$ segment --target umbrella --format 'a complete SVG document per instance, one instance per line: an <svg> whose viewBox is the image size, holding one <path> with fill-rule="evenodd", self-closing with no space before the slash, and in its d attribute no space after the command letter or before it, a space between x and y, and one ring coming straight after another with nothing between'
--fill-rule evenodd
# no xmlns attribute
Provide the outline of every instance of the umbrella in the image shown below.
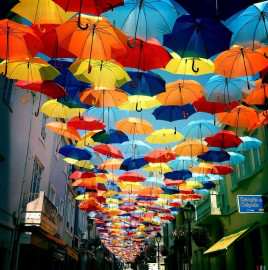
<svg viewBox="0 0 268 270"><path fill-rule="evenodd" d="M221 123L237 128L235 129L241 128L245 128L249 130L258 122L258 116L257 111L252 108L242 105L235 107L232 111L219 113L217 114L217 118Z"/></svg>
<svg viewBox="0 0 268 270"><path fill-rule="evenodd" d="M167 187L172 186L180 186L183 182L184 184L184 180L174 180L166 179L164 182L164 183Z"/></svg>
<svg viewBox="0 0 268 270"><path fill-rule="evenodd" d="M242 141L233 131L223 130L214 135L209 137L206 137L205 140L207 143L209 147L215 147L226 148L235 147L239 146L242 142Z"/></svg>
<svg viewBox="0 0 268 270"><path fill-rule="evenodd" d="M123 155L119 149L118 149L114 146L107 144L101 144L96 146L95 147L94 145L93 150L99 153L108 157L117 158L121 159L122 157L123 159Z"/></svg>
<svg viewBox="0 0 268 270"><path fill-rule="evenodd" d="M101 130L105 128L105 125L101 120L86 116L77 116L79 117L74 117L70 119L67 123L67 126L70 127L77 129L84 130L94 131L95 130Z"/></svg>
<svg viewBox="0 0 268 270"><path fill-rule="evenodd" d="M137 134L144 135L149 134L153 132L153 128L151 124L147 121L145 120L132 117L130 117L125 119L119 120L116 124L116 128L128 134Z"/></svg>
<svg viewBox="0 0 268 270"><path fill-rule="evenodd" d="M163 105L183 105L194 102L204 95L203 91L203 87L198 82L191 80L180 80L166 84L166 92L160 93L162 94L157 95L157 97Z"/></svg>
<svg viewBox="0 0 268 270"><path fill-rule="evenodd" d="M136 95L153 96L162 92L165 90L165 82L160 76L155 74L151 72L143 72L129 71L128 73L131 79L131 81L126 83L122 87L123 90L132 95Z"/></svg>
<svg viewBox="0 0 268 270"><path fill-rule="evenodd" d="M152 150L152 147L144 142L140 140L133 140L131 141L125 142L120 145L120 149L122 149L122 150L126 155L130 154L131 156L135 157L143 155Z"/></svg>
<svg viewBox="0 0 268 270"><path fill-rule="evenodd" d="M170 172L164 174L164 177L170 180L185 180L192 177L192 173L190 171L186 170L179 170Z"/></svg>
<svg viewBox="0 0 268 270"><path fill-rule="evenodd" d="M76 180L76 179L89 178L97 176L94 174L96 173L90 172L88 172L80 171L77 170L73 172L69 175L69 179Z"/></svg>
<svg viewBox="0 0 268 270"><path fill-rule="evenodd" d="M36 55L42 47L41 41L35 33L30 27L15 22L7 19L2 19L4 20L0 20L0 39L1 43L0 50L0 57L5 60L16 59L21 59L30 58Z"/></svg>
<svg viewBox="0 0 268 270"><path fill-rule="evenodd" d="M54 2L51 0L41 0L37 1L33 0L21 0L18 4L13 7L11 11L25 18L34 24L61 24L68 20L73 16L74 16L74 13L70 12L66 13L63 9Z"/></svg>
<svg viewBox="0 0 268 270"><path fill-rule="evenodd" d="M140 1L134 0L125 0L123 6L115 8L115 9L105 14L105 15L109 20L114 22L115 25L123 30L127 35L134 37L133 42L128 45L134 46L138 37L143 38L147 40L154 37L161 41L163 34L171 32L173 26L177 17L185 11L181 9L178 10L179 7L175 5L172 1L168 0L155 1L153 0L144 0Z"/></svg>
<svg viewBox="0 0 268 270"><path fill-rule="evenodd" d="M60 74L59 71L40 58L33 58L29 59L6 60L0 63L0 73L4 74L7 78L11 79L28 81L29 82L38 82L46 80L52 80L58 76Z"/></svg>
<svg viewBox="0 0 268 270"><path fill-rule="evenodd" d="M191 155L189 156L183 156L179 155L176 159L170 162L169 161L169 165L173 168L171 169L178 170L182 170L186 169L190 166L197 165L198 163L197 158L191 157ZM176 151L176 148L174 148L174 151L177 155Z"/></svg>
<svg viewBox="0 0 268 270"><path fill-rule="evenodd" d="M91 159L92 155L88 150L84 149L78 148L72 145L64 145L66 146L62 146L59 150L59 153L64 156L67 157L72 158L78 160L87 160Z"/></svg>
<svg viewBox="0 0 268 270"><path fill-rule="evenodd" d="M230 159L230 155L226 151L222 150L210 150L206 152L199 155L198 154L198 158L204 160L204 161L215 162L222 162L226 161Z"/></svg>
<svg viewBox="0 0 268 270"><path fill-rule="evenodd" d="M150 163L144 166L143 169L145 171L153 173L162 173L160 174L164 173L172 171L172 170L167 164L162 162L157 162L159 163Z"/></svg>
<svg viewBox="0 0 268 270"><path fill-rule="evenodd" d="M91 161L85 160L78 160L70 158L64 158L63 160L67 163L71 165L86 169L90 170L94 168L94 166Z"/></svg>
<svg viewBox="0 0 268 270"><path fill-rule="evenodd" d="M35 82L21 81L17 81L15 85L23 89L29 90L34 92L41 93L51 98L55 99L63 97L66 95L66 92L65 92L63 87L56 83L52 81Z"/></svg>
<svg viewBox="0 0 268 270"><path fill-rule="evenodd" d="M88 59L86 60L78 60L72 64L69 68L76 78L80 80L88 83L92 83L94 89L113 89L116 87L120 87L127 82L131 80L127 73L123 68L123 67L111 61L95 60ZM90 66L90 71L89 69Z"/></svg>
<svg viewBox="0 0 268 270"><path fill-rule="evenodd" d="M162 120L171 122L183 119L187 119L188 117L196 112L195 108L190 104L185 104L187 105L177 106L161 106L155 109L152 113L157 120Z"/></svg>
<svg viewBox="0 0 268 270"><path fill-rule="evenodd" d="M228 103L241 100L242 96L243 90L247 89L247 81L245 78L241 78L229 79L225 77L217 75L211 77L208 81L205 86L207 99L209 101L215 102ZM254 84L250 84L251 88Z"/></svg>
<svg viewBox="0 0 268 270"><path fill-rule="evenodd" d="M146 137L146 141L153 144L165 144L177 142L182 140L183 139L183 135L180 133L173 129L161 129L153 131L149 136Z"/></svg>
<svg viewBox="0 0 268 270"><path fill-rule="evenodd" d="M123 143L129 140L127 135L123 132L119 130L114 129L110 129L106 131L104 130L97 133L92 136L92 139L96 142L104 143L109 144Z"/></svg>
<svg viewBox="0 0 268 270"><path fill-rule="evenodd" d="M144 158L147 162L154 163L163 163L168 162L175 159L176 157L174 153L172 152L173 151L160 149L156 149L152 151L151 152L144 156Z"/></svg>
<svg viewBox="0 0 268 270"><path fill-rule="evenodd" d="M251 89L248 93L248 95L242 100L249 105L261 105L265 104L266 100L268 97L268 85L267 83L263 83L262 80L257 80L255 83L255 87L251 88Z"/></svg>
<svg viewBox="0 0 268 270"><path fill-rule="evenodd" d="M132 158L128 158L123 161L120 168L121 170L125 170L127 171L139 169L146 165L147 164L149 163L143 158L134 158L130 157Z"/></svg>
<svg viewBox="0 0 268 270"><path fill-rule="evenodd" d="M128 98L127 94L123 91L118 89L112 90L101 90L87 89L82 92L82 93L80 97L81 102L90 105L97 107L103 107L101 108L108 107L117 107L119 106L128 100Z"/></svg>
<svg viewBox="0 0 268 270"><path fill-rule="evenodd" d="M196 156L208 151L208 147L202 142L199 141L201 140L187 140L183 142L174 147L173 151L174 151L177 156L181 156L182 157L189 156L191 157Z"/></svg>
<svg viewBox="0 0 268 270"><path fill-rule="evenodd" d="M145 181L146 178L143 176L137 173L133 172L125 172L125 173L119 176L118 180L122 181L131 182L141 182Z"/></svg>
<svg viewBox="0 0 268 270"><path fill-rule="evenodd" d="M51 100L49 100L44 103L41 108L40 111L46 115L46 116L54 118L62 118L66 119L82 115L85 111L85 109L70 108L58 102L57 100L53 99Z"/></svg>
<svg viewBox="0 0 268 270"><path fill-rule="evenodd" d="M148 187L154 188L157 187L162 187L164 185L163 178L164 177L149 177L143 182L143 186ZM161 193L163 193L162 191Z"/></svg>
<svg viewBox="0 0 268 270"><path fill-rule="evenodd" d="M131 37L128 42L134 46L128 46L125 54L121 56L115 58L115 60L121 64L126 67L131 67L140 70L148 71L153 69L164 68L170 60L171 56L165 48L161 46L158 42L149 40L145 41L140 39L133 40Z"/></svg>
<svg viewBox="0 0 268 270"><path fill-rule="evenodd" d="M105 170L112 170L112 171L120 169L121 163L122 165L122 160L118 159L108 159L98 166L100 169Z"/></svg>
<svg viewBox="0 0 268 270"><path fill-rule="evenodd" d="M118 106L120 110L125 110L141 112L144 110L149 109L156 107L160 105L160 101L155 97L145 96L135 95L133 96L128 96L128 101L125 102Z"/></svg>
<svg viewBox="0 0 268 270"><path fill-rule="evenodd" d="M74 129L72 128L68 128L66 124L61 122L51 122L46 124L46 128L47 128L54 133L72 140L80 140L80 136L78 132Z"/></svg>
<svg viewBox="0 0 268 270"><path fill-rule="evenodd" d="M210 60L202 58L196 57L191 57L181 58L178 54L174 53L172 53L173 58L168 63L165 68L168 72L176 74L190 75L195 76L203 75L213 73L214 71L214 63Z"/></svg>
<svg viewBox="0 0 268 270"><path fill-rule="evenodd" d="M226 163L232 165L238 165L244 162L245 160L245 156L239 153L232 152L228 152L229 156L230 154L230 159L228 161L224 162L224 164Z"/></svg>
<svg viewBox="0 0 268 270"><path fill-rule="evenodd" d="M125 52L126 40L126 36L119 30L114 27L104 18L91 16L81 15L82 16L75 17L56 28L57 33L59 42L61 46L69 51L73 54L82 59L108 60L112 59L118 54L122 54Z"/></svg>
<svg viewBox="0 0 268 270"><path fill-rule="evenodd" d="M236 150L239 151L247 151L253 149L257 149L262 145L262 141L261 141L258 139L253 137L245 136L244 137L240 137L242 141L242 142L238 147Z"/></svg>
<svg viewBox="0 0 268 270"><path fill-rule="evenodd" d="M183 56L184 57L201 57L208 58L220 52L229 48L229 46L232 34L220 21L212 18L197 18L191 15L183 15L177 19L173 28L172 33L164 35L164 45Z"/></svg>

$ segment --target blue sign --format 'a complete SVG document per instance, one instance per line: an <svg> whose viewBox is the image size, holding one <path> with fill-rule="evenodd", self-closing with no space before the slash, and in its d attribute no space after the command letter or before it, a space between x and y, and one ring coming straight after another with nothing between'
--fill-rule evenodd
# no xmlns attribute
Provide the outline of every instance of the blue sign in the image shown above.
<svg viewBox="0 0 268 270"><path fill-rule="evenodd" d="M264 200L262 195L237 195L237 201L238 205L239 213L264 213Z"/></svg>

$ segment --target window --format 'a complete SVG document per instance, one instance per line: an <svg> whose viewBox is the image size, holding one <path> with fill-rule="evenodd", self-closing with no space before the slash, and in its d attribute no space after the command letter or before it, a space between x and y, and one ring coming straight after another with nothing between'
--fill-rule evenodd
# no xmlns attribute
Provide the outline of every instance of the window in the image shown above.
<svg viewBox="0 0 268 270"><path fill-rule="evenodd" d="M46 134L47 136L46 131L46 129L47 117L44 113L42 117L41 128L41 136L44 141L46 138Z"/></svg>
<svg viewBox="0 0 268 270"><path fill-rule="evenodd" d="M44 167L41 163L36 157L34 160L33 168L32 179L30 193L30 200L34 200L38 196L40 189L40 184L42 176L42 173L44 169Z"/></svg>
<svg viewBox="0 0 268 270"><path fill-rule="evenodd" d="M10 107L10 103L12 94L13 86L13 80L10 80L5 77L1 76L0 79L0 83L1 87L3 90L2 95L2 99L4 103L8 108L12 113L12 108Z"/></svg>

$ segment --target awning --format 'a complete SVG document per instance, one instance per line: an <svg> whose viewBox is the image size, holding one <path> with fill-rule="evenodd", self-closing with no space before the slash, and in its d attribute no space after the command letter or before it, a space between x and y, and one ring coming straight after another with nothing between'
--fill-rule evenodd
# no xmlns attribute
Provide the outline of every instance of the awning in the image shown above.
<svg viewBox="0 0 268 270"><path fill-rule="evenodd" d="M230 245L231 245L237 240L250 230L252 228L247 228L235 233L231 234L222 238L214 244L207 250L203 253L206 254L207 254L220 251L227 250Z"/></svg>

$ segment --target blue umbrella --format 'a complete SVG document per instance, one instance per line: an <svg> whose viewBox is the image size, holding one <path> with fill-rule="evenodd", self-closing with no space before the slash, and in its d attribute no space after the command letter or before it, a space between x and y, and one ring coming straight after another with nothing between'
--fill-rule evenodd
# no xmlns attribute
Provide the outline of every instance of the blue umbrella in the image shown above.
<svg viewBox="0 0 268 270"><path fill-rule="evenodd" d="M165 194L167 194L171 195L180 193L179 189L175 187L162 187L161 189L163 190Z"/></svg>
<svg viewBox="0 0 268 270"><path fill-rule="evenodd" d="M188 123L192 121L200 121L200 120L209 122L213 124L215 121L215 116L209 113L205 112L197 112L193 114L187 119Z"/></svg>
<svg viewBox="0 0 268 270"><path fill-rule="evenodd" d="M121 190L119 186L115 183L111 181L107 181L109 182L105 185L107 189L108 190L109 190L117 192L121 192Z"/></svg>
<svg viewBox="0 0 268 270"><path fill-rule="evenodd" d="M232 44L251 42L254 48L254 42L257 41L261 42L267 40L268 36L268 31L267 33L268 25L268 2L265 1L260 3L256 3L246 9L237 16L232 19L230 23L226 23L227 27L233 32L232 41L231 39Z"/></svg>
<svg viewBox="0 0 268 270"><path fill-rule="evenodd" d="M143 158L128 158L124 160L121 165L120 169L123 170L129 171L130 170L140 169L141 168L147 164L149 163Z"/></svg>
<svg viewBox="0 0 268 270"><path fill-rule="evenodd" d="M139 72L129 71L128 73L130 77L132 80L122 86L122 89L128 93L132 95L138 95L153 96L165 91L165 81L158 75L151 72Z"/></svg>
<svg viewBox="0 0 268 270"><path fill-rule="evenodd" d="M108 144L112 144L121 143L125 142L129 140L127 135L123 132L119 130L111 129L110 129L107 131L104 130L99 132L92 136L92 139L96 142L98 142Z"/></svg>
<svg viewBox="0 0 268 270"><path fill-rule="evenodd" d="M89 109L91 106L81 102L79 96L72 97L70 96L67 96L63 97L59 99L57 99L61 104L65 105L70 108L80 108Z"/></svg>
<svg viewBox="0 0 268 270"><path fill-rule="evenodd" d="M239 153L232 152L228 152L228 153L230 156L230 160L229 160L225 162L222 163L226 163L232 165L239 165L239 164L244 162L245 160L245 156Z"/></svg>
<svg viewBox="0 0 268 270"><path fill-rule="evenodd" d="M216 75L210 78L206 84L205 87L207 99L208 101L225 103L229 103L235 101L241 100L242 96L242 91L247 88L247 79L245 78L238 78L230 79L222 76ZM251 83L250 87L254 87L254 83Z"/></svg>
<svg viewBox="0 0 268 270"><path fill-rule="evenodd" d="M185 104L187 105L177 106L161 106L155 109L152 113L157 120L162 120L171 122L183 119L187 119L188 117L196 112L195 108L190 104Z"/></svg>
<svg viewBox="0 0 268 270"><path fill-rule="evenodd" d="M181 157L178 157L174 160L170 161L168 164L172 169L177 170L182 170L187 169L191 166L196 166L198 165L198 161L197 158L193 157L179 156Z"/></svg>
<svg viewBox="0 0 268 270"><path fill-rule="evenodd" d="M209 58L214 55L222 51L229 49L230 41L232 34L220 21L215 19L209 18L196 18L190 15L184 15L178 18L171 33L164 36L164 45L176 52L183 57L200 57ZM196 68L193 64L192 70L196 70Z"/></svg>
<svg viewBox="0 0 268 270"><path fill-rule="evenodd" d="M134 41L137 37L145 39L156 38L161 42L163 34L171 32L173 26L178 16L185 13L184 9L182 9L179 5L175 3L171 0L163 0L159 1L151 0L125 0L123 6L119 6L108 12L103 15L116 25L115 26L121 29L128 35L134 37ZM131 44L129 45L133 46L136 44Z"/></svg>
<svg viewBox="0 0 268 270"><path fill-rule="evenodd" d="M198 159L199 158L205 161L216 162L222 162L226 161L230 159L230 155L226 151L222 150L210 150L202 154L198 155Z"/></svg>
<svg viewBox="0 0 268 270"><path fill-rule="evenodd" d="M244 137L240 137L243 142L235 149L238 151L247 151L253 149L257 149L262 145L262 141L261 141L258 139L253 137L245 136Z"/></svg>
<svg viewBox="0 0 268 270"><path fill-rule="evenodd" d="M120 145L119 147L127 156L131 155L132 156L143 156L148 153L148 152L152 150L152 147L148 144L140 140L133 140L131 141L125 142Z"/></svg>
<svg viewBox="0 0 268 270"><path fill-rule="evenodd" d="M192 173L188 170L176 170L178 171L174 171L166 173L164 175L165 178L173 180L185 180L192 177Z"/></svg>
<svg viewBox="0 0 268 270"><path fill-rule="evenodd" d="M72 158L78 160L87 160L91 159L92 155L89 151L85 149L81 149L76 147L72 145L65 145L59 149L59 153L64 156L67 157Z"/></svg>
<svg viewBox="0 0 268 270"><path fill-rule="evenodd" d="M212 189L216 187L216 184L214 182L210 181L204 181L206 182L202 182L203 188L207 189L209 189L207 190Z"/></svg>
<svg viewBox="0 0 268 270"><path fill-rule="evenodd" d="M142 184L144 185L142 186L151 187L160 187L164 186L163 177L148 177Z"/></svg>

